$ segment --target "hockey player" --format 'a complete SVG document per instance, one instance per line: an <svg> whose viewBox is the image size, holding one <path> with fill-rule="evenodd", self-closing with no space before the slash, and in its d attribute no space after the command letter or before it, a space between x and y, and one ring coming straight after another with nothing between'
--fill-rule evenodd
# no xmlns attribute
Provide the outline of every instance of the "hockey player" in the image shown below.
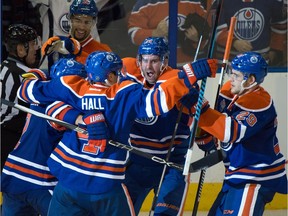
<svg viewBox="0 0 288 216"><path fill-rule="evenodd" d="M225 170L226 168L223 186L208 215L223 215L227 214L240 215L262 215L266 204L271 202L276 192L280 193L287 194L287 179L285 167L285 158L280 152L278 140L276 135L277 125L277 114L271 96L261 85L267 73L267 64L265 60L259 53L253 52L246 52L236 56L232 61L232 69L230 73L229 81L223 85L220 93L218 107L219 112L210 108L200 115L199 127L216 137L221 141L221 148L226 152L227 156L224 160Z"/></svg>
<svg viewBox="0 0 288 216"><path fill-rule="evenodd" d="M69 18L69 6L75 1L69 0L28 0L34 7L38 9L41 16L42 28L43 29L42 40L45 41L50 37L54 35L68 36L70 30L71 24ZM92 37L97 41L101 41L100 40L96 23L91 30ZM103 7L109 0L93 0L96 4L98 11L100 11Z"/></svg>
<svg viewBox="0 0 288 216"><path fill-rule="evenodd" d="M70 46L71 48L64 51L68 51L68 53L64 52L59 45L64 38L61 36L55 36L50 38L43 44L42 51L42 55L49 54L49 67L58 59L63 55L72 54L80 54L81 50L86 53L89 54L95 51L111 51L110 47L106 44L101 43L92 38L91 34L91 30L93 26L95 26L98 10L96 6L95 1L91 0L92 1L78 0L74 0L70 7L69 14L69 18L71 22L70 35L72 42L66 41L66 43L72 44L64 47ZM70 50L72 47L71 46L76 46L74 39L80 42L81 49ZM86 57L83 61L77 60L83 64L85 64Z"/></svg>
<svg viewBox="0 0 288 216"><path fill-rule="evenodd" d="M167 41L162 37L147 37L139 47L137 59L133 58L123 58L124 72L128 76L137 80L137 82L141 83L147 88L155 88L168 79L178 74L179 70L168 66L169 51ZM129 143L136 148L165 159L171 143L180 108L178 103L178 106L174 106L169 112L160 116L143 119L136 119L133 124L130 134ZM163 165L131 153L127 168L125 182L132 200L136 214L138 214L145 199L149 192L153 189L156 194L163 170ZM184 209L183 203L188 189L189 180L187 181L182 174L182 172L168 167L163 182L157 201L154 215L176 215ZM172 152L169 161L184 164L185 160L185 155L187 151L190 132L189 124L191 120L188 114L182 113L179 122L173 145ZM205 148L213 148L213 142L210 146L205 145Z"/></svg>
<svg viewBox="0 0 288 216"><path fill-rule="evenodd" d="M40 47L41 43L38 39L38 35L34 29L26 25L18 24L14 24L9 26L9 27L5 33L4 42L9 53L8 58L1 63L1 98L17 103L18 104L17 91L23 79L21 75L29 71L31 67L37 67L41 56ZM20 138L23 127L25 123L26 114L20 112L16 109L9 107L5 105L1 105L1 171L3 167L8 155L13 149ZM19 100L20 105L29 106L26 104Z"/></svg>
<svg viewBox="0 0 288 216"><path fill-rule="evenodd" d="M91 213L98 215L132 215L134 210L130 204L123 183L125 176L125 168L129 154L125 150L119 149L110 145L106 146L107 139L112 139L124 143L128 141L133 120L137 117L150 117L164 113L171 109L198 79L215 74L217 67L214 60L204 60L188 65L186 72L179 73L181 80L177 77L160 85L157 89L147 90L137 83L127 80L109 87L103 85L108 73L121 69L122 61L116 54L107 52L94 52L88 56L86 66L89 81L73 76L66 76L46 82L31 79L25 81L19 91L19 97L29 102L39 103L45 103L56 100L61 100L67 102L80 111L86 111L83 118L89 134L88 138L74 132L70 134L65 133L63 138L48 161L50 170L59 180L52 199L49 215L60 213L72 215L76 212ZM109 135L105 127L104 122L104 116L109 130ZM95 112L95 110L101 111L104 115ZM41 73L33 75L41 77ZM110 203L113 197L114 202ZM201 65L205 67L200 69Z"/></svg>
<svg viewBox="0 0 288 216"><path fill-rule="evenodd" d="M49 211L49 215L61 214L68 215L75 215L78 211L83 215L87 214L92 215L133 215L134 211L124 185L118 184L117 178L121 178L122 172L118 164L124 164L127 156L120 157L121 153L117 153L118 149L108 147L106 151L105 146L98 148L96 142L106 142L105 138L109 134L104 123L105 119L101 113L97 113L95 116L100 119L99 123L93 126L97 133L97 139L92 142L87 140L87 135L79 134L74 131L67 130L63 138L49 159L48 164L53 174L60 180L54 192ZM102 77L98 80L102 87L108 87L117 82L117 75L122 65L121 59L112 54L109 57L111 61L114 57L113 63L109 65L109 61L105 61L106 53L101 52L96 54L98 58L93 58L92 62L95 64L92 70L107 70L107 77ZM60 111L66 106L60 106L57 104L54 106L49 106L48 114L63 121L70 116ZM81 127L86 128L86 127L79 115L77 122ZM68 182L62 172L71 174ZM93 76L88 76L91 83L98 79ZM58 75L66 76L59 67ZM58 129L63 130L63 127L55 125ZM113 195L113 204L109 201ZM73 154L73 161L68 158ZM69 197L65 194L69 190ZM84 115L83 119L86 123L86 119ZM77 201L77 207L73 204ZM69 182L74 180L73 185ZM105 151L105 155L100 153ZM80 203L76 200L82 200ZM76 183L79 186L75 187ZM89 125L87 129L89 132Z"/></svg>
<svg viewBox="0 0 288 216"><path fill-rule="evenodd" d="M52 128L45 119L29 114L27 114L26 123L19 141L14 150L9 155L5 164L1 178L1 191L3 192L2 215L47 215L50 202L54 188L58 181L56 177L51 174L47 164L47 160L54 149L62 137L62 131L58 131ZM80 64L73 60L69 59L63 59L63 61L52 67L51 74L52 77L57 77L56 71L52 69L57 66L61 73L78 75L82 77L86 77L86 73L84 69L84 65ZM73 110L61 102L55 102L53 106L61 107L62 109L58 109L59 115L69 115L69 118L65 118L64 120L75 125L75 120L81 112ZM41 105L31 104L30 108L38 112L45 113L46 105Z"/></svg>

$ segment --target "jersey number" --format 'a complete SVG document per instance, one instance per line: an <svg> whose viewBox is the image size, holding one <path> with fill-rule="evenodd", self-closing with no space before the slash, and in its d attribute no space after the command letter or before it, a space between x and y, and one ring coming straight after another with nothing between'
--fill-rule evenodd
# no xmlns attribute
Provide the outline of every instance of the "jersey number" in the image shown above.
<svg viewBox="0 0 288 216"><path fill-rule="evenodd" d="M251 127L252 127L256 124L257 120L256 116L252 113L244 111L240 112L236 117L236 118L238 121L242 121L246 120L247 124Z"/></svg>
<svg viewBox="0 0 288 216"><path fill-rule="evenodd" d="M95 144L89 144L89 142L85 144L84 145L82 151L86 153L97 155L99 151L99 147L94 145Z"/></svg>

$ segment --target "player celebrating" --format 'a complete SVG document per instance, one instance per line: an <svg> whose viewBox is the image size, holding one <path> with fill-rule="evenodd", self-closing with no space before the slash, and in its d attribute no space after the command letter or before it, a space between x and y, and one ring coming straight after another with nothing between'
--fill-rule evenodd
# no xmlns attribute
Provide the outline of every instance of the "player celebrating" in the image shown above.
<svg viewBox="0 0 288 216"><path fill-rule="evenodd" d="M166 86L162 85L161 89L149 90L143 89L142 85L127 80L120 84L116 84L109 88L103 84L109 73L119 70L122 66L122 61L116 54L107 52L94 52L88 56L86 66L89 82L80 77L70 76L64 76L59 79L54 79L49 82L42 82L35 80L25 80L19 92L22 99L35 100L42 102L52 101L57 98L68 102L80 111L96 109L102 111L105 117L99 113L86 113L83 118L89 134L88 139L74 132L66 133L61 141L51 156L48 162L51 171L59 180L54 192L49 212L52 216L54 211L70 214L80 211L84 213L93 213L97 215L107 215L118 214L133 215L133 210L129 203L123 182L125 175L125 168L128 157L128 152L112 146L106 146L106 139L111 139L126 143L128 139L132 121L137 117L149 117L166 112L174 106L175 101L188 91L183 79L175 78L170 83L166 82ZM206 59L193 65L198 67L203 64L209 67L203 71L195 72L195 76L188 77L185 72L181 72L189 87L198 79L212 74ZM215 61L211 60L211 64L214 75L216 68ZM167 102L163 101L163 97L172 98ZM110 132L108 133L104 123L105 119ZM115 201L112 205L109 201L112 197ZM179 85L178 91L172 86ZM26 89L33 88L32 92ZM70 198L66 199L68 193ZM77 201L78 205L73 204Z"/></svg>
<svg viewBox="0 0 288 216"><path fill-rule="evenodd" d="M141 83L147 88L156 87L170 78L178 74L179 70L168 67L168 58L169 56L168 45L163 37L150 37L145 39L139 47L137 59L133 58L124 58L123 61L126 75L137 80L137 82ZM166 156L171 143L180 107L179 103L167 113L160 116L144 119L136 119L131 130L129 142L133 146L141 151L148 152L164 159ZM152 189L156 192L158 188L164 166L134 154L133 153L130 157L126 172L125 184L126 184L130 195L133 202L136 214L138 214L145 199L148 194ZM180 212L182 212L184 207L181 203L184 203L184 199L188 189L188 183L180 171L167 167L166 174L157 201L155 211L155 215L161 214L172 215L176 215ZM190 132L189 123L189 114L182 113L178 126L173 145L171 157L169 161L184 164L185 161L184 157L187 151Z"/></svg>
<svg viewBox="0 0 288 216"><path fill-rule="evenodd" d="M52 128L45 119L29 114L27 114L25 127L24 128L20 139L13 151L9 154L2 173L1 180L1 191L3 192L2 215L47 215L50 202L54 188L58 181L56 177L51 174L47 164L47 160L54 149L62 137L62 131L58 131ZM82 64L70 59L62 59L64 60L52 66L51 75L52 77L57 76L56 71L52 68L56 67L60 70L62 74L72 74L86 77L86 73ZM70 116L64 120L74 124L80 112L70 109L61 102L55 102L54 105L63 109L58 109L60 115L65 114ZM30 109L41 113L45 113L46 106L31 104Z"/></svg>
<svg viewBox="0 0 288 216"><path fill-rule="evenodd" d="M287 194L287 178L285 168L285 159L280 152L278 140L276 135L277 125L277 114L271 96L261 85L267 73L267 64L263 57L258 53L254 52L246 52L236 56L232 61L232 69L230 72L230 80L222 87L218 101L218 108L219 112L210 108L200 115L199 126L200 127L217 138L221 141L221 148L226 152L227 156L224 160L224 164L226 169L223 186L208 215L222 215L228 212L233 212L233 215L262 215L266 204L271 202L276 192Z"/></svg>
<svg viewBox="0 0 288 216"><path fill-rule="evenodd" d="M59 43L65 38L60 36L55 36L50 38L43 44L42 51L42 55L49 54L49 67L58 59L63 55L72 54L78 55L81 51L87 53L84 59L76 59L84 65L87 55L95 51L111 51L110 47L106 44L101 43L95 40L91 35L91 31L94 25L96 25L96 21L98 10L96 6L95 1L78 0L74 0L70 6L69 17L71 22L70 37L69 35L71 41L68 39L65 40L65 50L62 49L63 44ZM78 46L75 40L79 41L81 48L76 49L77 45Z"/></svg>

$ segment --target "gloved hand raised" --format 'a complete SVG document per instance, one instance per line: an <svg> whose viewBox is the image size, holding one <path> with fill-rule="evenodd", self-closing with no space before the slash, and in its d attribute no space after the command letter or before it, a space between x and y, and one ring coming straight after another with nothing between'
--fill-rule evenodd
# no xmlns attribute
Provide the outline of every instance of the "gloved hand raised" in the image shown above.
<svg viewBox="0 0 288 216"><path fill-rule="evenodd" d="M178 73L178 77L184 79L184 81L187 87L190 89L197 81L207 77L214 77L216 76L217 68L217 62L219 62L215 59L209 59L203 58L205 59L200 59L190 64L191 63L186 64L183 66L183 70Z"/></svg>
<svg viewBox="0 0 288 216"><path fill-rule="evenodd" d="M204 150L202 151L210 153L212 152L216 150L217 150L218 143L217 145L217 139L208 133L206 133L198 137L196 135L195 139L195 143L198 145L199 149Z"/></svg>
<svg viewBox="0 0 288 216"><path fill-rule="evenodd" d="M43 71L39 69L34 68L32 69L31 69L27 72L21 75L24 79L38 79L44 81L46 81L48 78L47 74Z"/></svg>
<svg viewBox="0 0 288 216"><path fill-rule="evenodd" d="M183 96L180 100L181 104L182 103L188 110L189 108L190 114L194 115L196 112L197 105L199 94L198 86L190 89L189 93ZM209 102L205 97L204 97L202 101L201 109L201 113L203 113L210 107Z"/></svg>
<svg viewBox="0 0 288 216"><path fill-rule="evenodd" d="M81 46L79 42L76 39L62 36L56 36L49 38L43 45L41 49L42 55L42 56L51 54L53 52L58 52L64 55L72 54L75 55L79 55L81 52Z"/></svg>
<svg viewBox="0 0 288 216"><path fill-rule="evenodd" d="M182 96L182 98L180 100L181 104L185 106L187 109L191 109L197 102L199 94L199 91L193 87L193 88L190 89L189 93L185 94L187 95Z"/></svg>
<svg viewBox="0 0 288 216"><path fill-rule="evenodd" d="M88 135L88 142L90 147L98 147L100 148L100 152L104 152L106 147L107 141L109 138L109 130L105 122L105 118L103 114L100 112L89 112L83 116L83 120L87 127Z"/></svg>

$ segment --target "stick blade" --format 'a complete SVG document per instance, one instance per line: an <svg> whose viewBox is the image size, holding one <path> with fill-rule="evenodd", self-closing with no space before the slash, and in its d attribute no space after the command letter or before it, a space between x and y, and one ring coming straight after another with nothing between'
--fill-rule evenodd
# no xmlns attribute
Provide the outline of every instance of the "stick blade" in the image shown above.
<svg viewBox="0 0 288 216"><path fill-rule="evenodd" d="M216 151L209 154L201 159L198 160L192 163L191 164L189 170L191 173L199 171L203 169L206 169L215 165L222 161L225 157L225 153L221 150L216 150Z"/></svg>

